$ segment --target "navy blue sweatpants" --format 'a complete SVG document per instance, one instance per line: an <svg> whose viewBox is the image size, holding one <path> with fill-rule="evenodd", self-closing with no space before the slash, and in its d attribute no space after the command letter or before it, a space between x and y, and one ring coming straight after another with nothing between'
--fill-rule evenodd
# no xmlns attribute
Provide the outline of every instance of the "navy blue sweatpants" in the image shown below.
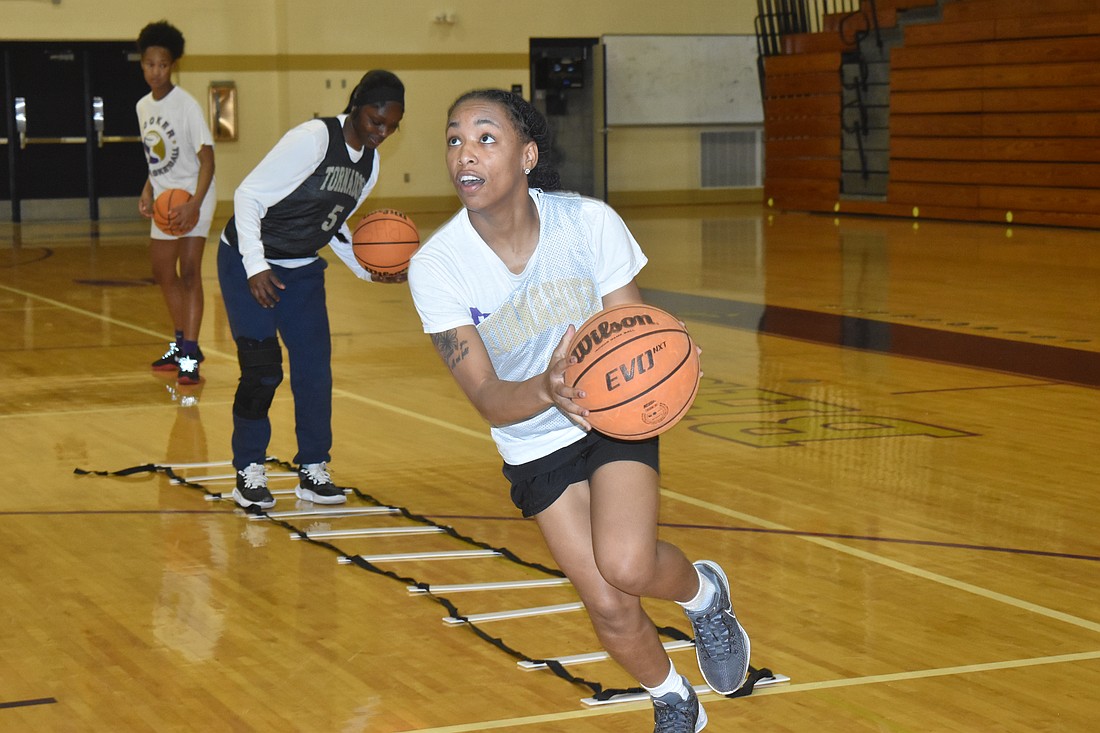
<svg viewBox="0 0 1100 733"><path fill-rule="evenodd" d="M280 300L273 308L265 309L252 296L239 250L221 241L218 247L218 276L233 338L265 339L279 336L285 346L289 364L290 384L294 402L297 452L293 460L299 465L329 461L332 444L331 414L332 402L331 339L324 284L325 260L321 259L300 268L272 267L273 274L287 287L278 293ZM235 414L232 440L233 464L238 470L252 463L264 464L271 435L270 419L266 415L261 419L247 419Z"/></svg>

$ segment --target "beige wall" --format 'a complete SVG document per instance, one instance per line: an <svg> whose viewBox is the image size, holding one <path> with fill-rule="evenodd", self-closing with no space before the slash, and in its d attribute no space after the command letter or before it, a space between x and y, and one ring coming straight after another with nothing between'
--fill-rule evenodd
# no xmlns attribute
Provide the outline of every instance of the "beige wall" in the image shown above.
<svg viewBox="0 0 1100 733"><path fill-rule="evenodd" d="M680 0L672 13L667 4L617 0L559 0L553 4L528 0L408 0L381 2L366 0L190 0L173 5L141 0L0 0L0 36L6 39L129 39L147 22L166 17L183 31L188 41L177 82L202 101L210 81L232 80L238 88L240 140L216 145L219 200L231 201L233 189L287 128L317 114L341 112L353 86L367 68L389 68L401 76L407 87L406 117L400 132L383 146L383 175L374 197L396 201L410 209L450 205L452 191L442 166L442 127L447 107L457 95L473 87L522 85L529 94L528 45L530 37L598 37L609 34L751 34L756 3L751 0ZM694 198L698 193L698 128L640 128L616 130L609 148L609 188L613 202L636 193L644 197ZM658 145L662 153L659 172L647 162ZM452 15L453 25L434 22L439 13Z"/></svg>

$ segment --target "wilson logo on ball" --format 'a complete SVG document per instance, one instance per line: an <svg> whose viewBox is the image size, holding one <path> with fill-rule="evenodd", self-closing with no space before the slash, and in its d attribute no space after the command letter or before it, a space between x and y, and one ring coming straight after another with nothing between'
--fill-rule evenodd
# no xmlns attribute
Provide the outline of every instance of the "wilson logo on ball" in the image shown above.
<svg viewBox="0 0 1100 733"><path fill-rule="evenodd" d="M567 366L564 375L565 383L585 393L584 397L575 398L575 402L588 410L587 420L594 429L612 437L629 440L639 440L657 435L675 425L686 413L696 394L700 377L698 350L683 325L673 315L641 303L608 308L589 319L579 329L568 349L573 362Z"/></svg>
<svg viewBox="0 0 1100 733"><path fill-rule="evenodd" d="M574 341L575 346L571 351L572 355L576 357L579 364L595 348L612 335L620 333L625 329L629 329L641 325L655 325L652 316L645 313L622 318L616 321L601 321L593 328L587 328L587 324L581 328L585 331L578 330L578 334Z"/></svg>

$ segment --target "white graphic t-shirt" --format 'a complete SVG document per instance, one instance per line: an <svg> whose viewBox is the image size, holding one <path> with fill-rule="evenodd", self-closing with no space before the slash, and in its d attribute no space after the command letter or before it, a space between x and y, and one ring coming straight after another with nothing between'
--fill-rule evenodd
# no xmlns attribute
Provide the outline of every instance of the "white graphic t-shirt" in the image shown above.
<svg viewBox="0 0 1100 733"><path fill-rule="evenodd" d="M177 188L194 193L200 168L197 153L203 145L213 146L213 137L198 102L188 93L177 85L160 101L154 100L151 92L138 101L136 107L154 198L166 189Z"/></svg>
<svg viewBox="0 0 1100 733"><path fill-rule="evenodd" d="M570 324L577 326L602 309L602 297L628 284L648 261L621 218L603 202L573 194L531 191L540 216L540 239L522 274L512 273L475 231L464 208L440 228L413 256L408 281L426 333L439 333L465 325L475 325L487 349L498 376L505 381L521 381L546 370L552 354ZM498 449L505 461L518 466L579 440L585 433L554 406L519 423L490 428Z"/></svg>

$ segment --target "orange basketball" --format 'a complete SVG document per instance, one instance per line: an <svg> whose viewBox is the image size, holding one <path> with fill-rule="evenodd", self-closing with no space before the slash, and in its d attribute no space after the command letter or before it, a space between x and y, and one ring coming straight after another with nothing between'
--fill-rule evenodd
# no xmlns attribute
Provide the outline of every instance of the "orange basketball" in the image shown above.
<svg viewBox="0 0 1100 733"><path fill-rule="evenodd" d="M154 220L157 226L162 232L176 236L186 235L186 231L178 230L169 224L169 214L170 210L189 201L192 197L188 191L181 189L166 189L156 199L154 203Z"/></svg>
<svg viewBox="0 0 1100 733"><path fill-rule="evenodd" d="M584 390L587 396L575 401L590 411L587 419L596 430L614 438L640 440L660 434L673 426L685 415L697 392L700 376L700 362L695 344L678 319L663 310L642 304L614 306L595 315L579 327L571 344L569 355L577 360L564 371L565 384Z"/></svg>
<svg viewBox="0 0 1100 733"><path fill-rule="evenodd" d="M388 208L369 213L360 220L353 234L353 250L356 258L363 267L372 273L397 274L407 271L411 257L420 244L419 234L415 223L403 213Z"/></svg>

